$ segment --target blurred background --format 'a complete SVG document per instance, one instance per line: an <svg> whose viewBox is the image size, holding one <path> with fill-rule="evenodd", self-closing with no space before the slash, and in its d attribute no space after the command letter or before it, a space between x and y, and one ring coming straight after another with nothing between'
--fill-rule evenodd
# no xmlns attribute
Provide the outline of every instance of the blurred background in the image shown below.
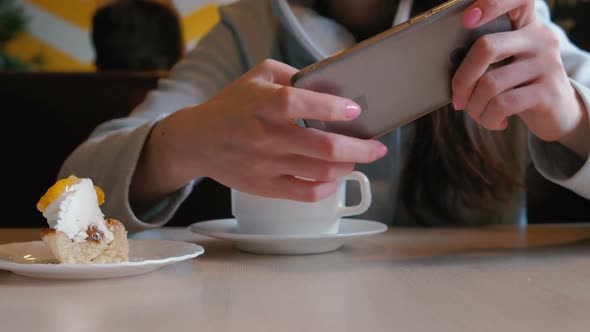
<svg viewBox="0 0 590 332"><path fill-rule="evenodd" d="M70 71L86 71L94 69L93 60L94 55L90 38L90 32L92 16L96 9L113 0L0 0L0 69L28 69ZM231 2L231 0L153 0L171 5L176 8L181 18L184 43L188 49L192 47L206 31L216 23L219 17L217 10L218 5Z"/></svg>
<svg viewBox="0 0 590 332"><path fill-rule="evenodd" d="M562 26L566 31L574 43L578 45L579 47L590 51L590 0L547 0L552 10L553 20Z"/></svg>
<svg viewBox="0 0 590 332"><path fill-rule="evenodd" d="M93 70L93 52L89 35L92 15L96 9L113 0L0 0L0 69L29 69L66 71ZM184 43L187 49L192 47L206 31L218 21L217 5L232 2L232 0L154 0L174 6L181 17ZM590 0L548 0L553 12L554 19L567 31L573 41L582 48L590 49Z"/></svg>

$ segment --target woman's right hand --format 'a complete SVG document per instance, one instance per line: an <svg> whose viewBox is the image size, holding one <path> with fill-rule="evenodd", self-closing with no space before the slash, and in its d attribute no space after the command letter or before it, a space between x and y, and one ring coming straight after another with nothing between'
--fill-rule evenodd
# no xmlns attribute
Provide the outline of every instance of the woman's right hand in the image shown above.
<svg viewBox="0 0 590 332"><path fill-rule="evenodd" d="M221 91L207 102L196 106L183 109L170 115L155 126L145 147L133 181L136 197L152 199L178 189L196 177L209 177L229 187L252 194L306 201L316 201L328 196L336 190L337 179L353 171L355 163L370 163L384 156L388 149L378 140L364 140L297 126L294 119L305 118L327 121L346 121L354 119L361 111L358 105L347 99L330 95L289 87L291 77L298 70L277 61L266 60ZM309 182L300 178L315 179Z"/></svg>

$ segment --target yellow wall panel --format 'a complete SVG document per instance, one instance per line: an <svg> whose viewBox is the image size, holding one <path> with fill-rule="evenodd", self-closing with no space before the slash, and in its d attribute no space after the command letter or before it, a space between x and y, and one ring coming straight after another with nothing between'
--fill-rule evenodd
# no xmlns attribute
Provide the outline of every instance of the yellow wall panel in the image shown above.
<svg viewBox="0 0 590 332"><path fill-rule="evenodd" d="M185 42L188 44L189 42L202 37L205 33L217 23L219 19L219 14L217 5L206 5L193 13L183 17L183 30Z"/></svg>
<svg viewBox="0 0 590 332"><path fill-rule="evenodd" d="M74 71L83 71L94 70L94 64L84 63L79 61L65 53L50 46L30 35L25 33L21 35L18 39L9 43L6 50L8 54L19 58L28 60L39 56L43 62L39 68L41 70Z"/></svg>
<svg viewBox="0 0 590 332"><path fill-rule="evenodd" d="M48 12L65 20L70 23L82 28L87 29L90 27L91 17L97 6L97 2L92 0L25 0L28 2Z"/></svg>
<svg viewBox="0 0 590 332"><path fill-rule="evenodd" d="M29 33L11 42L9 46L9 53L22 59L29 59L39 53L46 63L39 69L52 70L94 70L94 65L88 62L88 55L91 51L88 39L76 40L82 38L90 38L89 34L74 33L75 38L71 38L66 41L62 38L60 45L50 42L56 38L49 34L55 31L90 31L92 15L97 8L113 0L23 0L23 4L35 9L31 14L31 20L36 21L35 13L50 14L51 19L38 17L36 24L32 24L37 30L30 30ZM212 0L210 1L203 1L200 7L197 1L196 9L183 13L182 21L183 35L186 45L191 45L213 27L219 21L218 3L227 3L227 0ZM167 3L173 3L169 0L156 0ZM82 59L79 54L86 54Z"/></svg>

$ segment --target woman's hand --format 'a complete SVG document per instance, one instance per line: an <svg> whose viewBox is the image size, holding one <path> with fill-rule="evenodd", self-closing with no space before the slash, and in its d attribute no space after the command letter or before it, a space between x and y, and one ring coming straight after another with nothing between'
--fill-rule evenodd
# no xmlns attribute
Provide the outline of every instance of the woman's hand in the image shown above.
<svg viewBox="0 0 590 332"><path fill-rule="evenodd" d="M477 40L456 72L452 80L453 102L456 109L467 111L470 116L483 127L493 130L504 130L507 126L507 116L519 115L533 134L546 141L559 141L576 150L580 150L567 141L583 132L586 136L590 131L587 114L582 102L570 82L560 57L559 40L555 32L539 19L535 11L535 0L478 0L465 11L462 18L464 25L468 28L475 28L507 12L513 23L514 31L486 35ZM514 58L512 62L504 66L488 71L488 65L510 57ZM582 154L586 153L583 148L578 153ZM584 144L586 152L589 144Z"/></svg>
<svg viewBox="0 0 590 332"><path fill-rule="evenodd" d="M363 140L297 126L294 119L309 118L327 121L346 121L354 119L361 111L358 105L347 99L290 87L289 82L296 69L268 59L228 86L206 103L175 112L163 120L154 128L140 161L144 166L135 173L144 179L157 177L161 179L143 198L164 194L180 187L196 177L210 177L227 186L252 194L306 201L316 201L328 196L336 190L337 179L353 171L354 164L373 162L386 154L387 148L377 140ZM300 178L314 179L319 181L308 181Z"/></svg>

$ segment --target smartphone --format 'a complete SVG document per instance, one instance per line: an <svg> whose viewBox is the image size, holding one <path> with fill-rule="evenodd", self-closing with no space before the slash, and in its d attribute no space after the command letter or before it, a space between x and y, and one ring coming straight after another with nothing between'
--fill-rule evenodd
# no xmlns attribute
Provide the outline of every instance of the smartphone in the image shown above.
<svg viewBox="0 0 590 332"><path fill-rule="evenodd" d="M291 79L291 86L344 97L355 101L362 109L361 115L351 121L326 122L313 119L298 119L302 126L359 138L376 138L386 134L405 124L451 103L451 82L453 74L474 41L486 34L513 30L511 20L505 15L497 18L476 29L467 29L462 25L461 16L466 8L476 0L451 0L418 15L403 23L359 43L350 48L304 68L297 72Z"/></svg>

